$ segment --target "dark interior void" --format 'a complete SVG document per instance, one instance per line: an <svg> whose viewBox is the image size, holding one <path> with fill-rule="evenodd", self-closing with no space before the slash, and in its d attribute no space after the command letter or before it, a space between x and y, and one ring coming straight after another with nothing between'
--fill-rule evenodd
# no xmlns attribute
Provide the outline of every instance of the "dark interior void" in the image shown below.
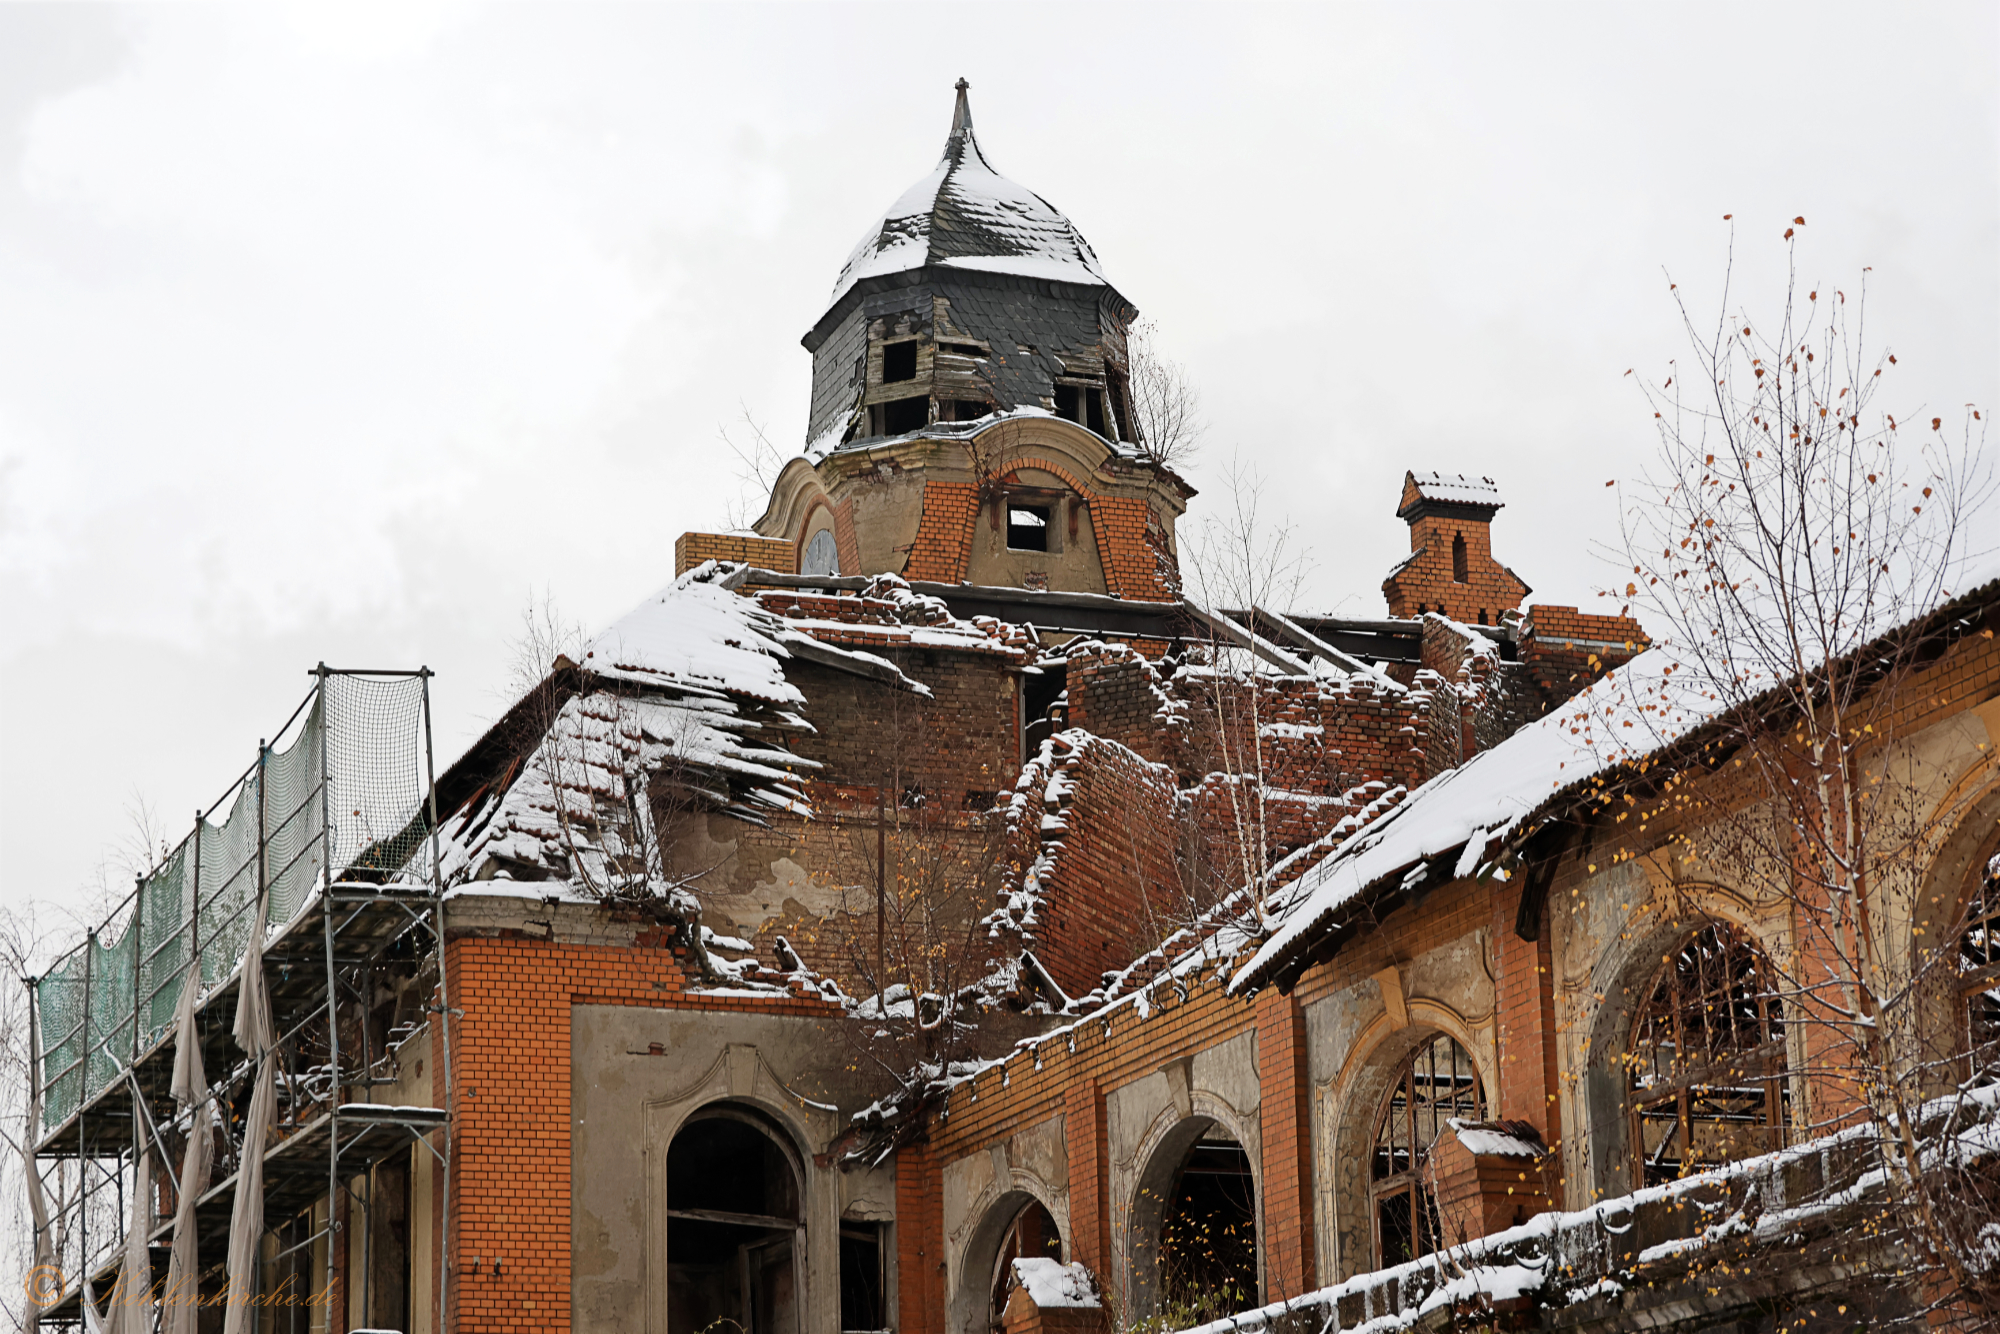
<svg viewBox="0 0 2000 1334"><path fill-rule="evenodd" d="M410 1328L410 1165L407 1156L388 1160L376 1168L368 1183L369 1232L366 1240L371 1284L363 1323L375 1328L402 1329Z"/></svg>
<svg viewBox="0 0 2000 1334"><path fill-rule="evenodd" d="M1007 545L1009 549L1042 552L1050 550L1049 535L1050 507L1042 506L1010 505L1007 516Z"/></svg>
<svg viewBox="0 0 2000 1334"><path fill-rule="evenodd" d="M882 1229L878 1223L843 1222L840 1236L841 1324L842 1331L880 1331L888 1328Z"/></svg>
<svg viewBox="0 0 2000 1334"><path fill-rule="evenodd" d="M881 406L883 428L882 435L894 436L919 431L929 424L929 399L925 397L913 397L888 402Z"/></svg>
<svg viewBox="0 0 2000 1334"><path fill-rule="evenodd" d="M1188 1310L1203 1320L1255 1306L1258 1295L1254 1182L1248 1156L1239 1144L1213 1129L1192 1147L1175 1181L1169 1199L1160 1241L1160 1284L1166 1311Z"/></svg>
<svg viewBox="0 0 2000 1334"><path fill-rule="evenodd" d="M803 1238L797 1172L776 1136L779 1132L749 1110L724 1107L701 1114L676 1135L668 1154L668 1323L672 1334L798 1334L801 1296L799 1274Z"/></svg>
<svg viewBox="0 0 2000 1334"><path fill-rule="evenodd" d="M1019 1213L1002 1238L996 1261L989 1306L991 1327L997 1331L1002 1325L1007 1300L1013 1285L1013 1261L1026 1257L1046 1257L1060 1261L1064 1259L1061 1237L1054 1219L1038 1201L1030 1201Z"/></svg>
<svg viewBox="0 0 2000 1334"><path fill-rule="evenodd" d="M1050 712L1066 690L1066 668L1061 664L1044 664L1038 674L1023 674L1023 762L1037 754L1042 742L1050 737L1058 726Z"/></svg>
<svg viewBox="0 0 2000 1334"><path fill-rule="evenodd" d="M940 420L947 421L964 422L975 421L987 415L993 410L990 404L982 400L941 400L939 406Z"/></svg>
<svg viewBox="0 0 2000 1334"><path fill-rule="evenodd" d="M1101 388L1059 384L1055 388L1055 415L1085 426L1099 435L1109 437L1105 408L1104 392Z"/></svg>
<svg viewBox="0 0 2000 1334"><path fill-rule="evenodd" d="M892 383L912 380L916 377L917 355L917 343L913 340L885 344L883 351L883 383Z"/></svg>

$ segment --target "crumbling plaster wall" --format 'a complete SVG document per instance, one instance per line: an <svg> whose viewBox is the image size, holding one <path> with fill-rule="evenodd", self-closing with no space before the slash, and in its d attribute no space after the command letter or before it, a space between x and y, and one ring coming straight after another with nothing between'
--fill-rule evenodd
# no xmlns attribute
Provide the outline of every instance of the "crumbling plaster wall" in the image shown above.
<svg viewBox="0 0 2000 1334"><path fill-rule="evenodd" d="M801 1184L807 1236L804 1334L836 1334L840 1316L838 1234L840 1219L891 1220L894 1213L893 1165L863 1173L842 1173L825 1155L862 1100L846 1067L847 1048L826 1022L716 1010L660 1010L580 1004L572 1007L572 1138L569 1164L574 1202L573 1330L614 1332L647 1329L664 1332L666 1243L665 1157L677 1129L700 1108L723 1100L755 1107L790 1133L805 1171Z"/></svg>
<svg viewBox="0 0 2000 1334"><path fill-rule="evenodd" d="M1474 917L1479 897L1463 886L1434 895L1442 911L1433 918L1407 911L1391 917L1375 938L1359 943L1336 979L1330 978L1302 1005L1307 1037L1311 1105L1312 1160L1316 1165L1313 1203L1318 1271L1326 1282L1373 1267L1368 1148L1397 1062L1418 1044L1441 1032L1460 1040L1479 1067L1489 1110L1497 1096L1500 1058L1496 1027L1496 982L1489 928Z"/></svg>
<svg viewBox="0 0 2000 1334"><path fill-rule="evenodd" d="M953 1328L981 1334L986 1329L988 1290L1003 1233L1029 1197L1043 1205L1056 1223L1067 1256L1073 1253L1069 1184L1069 1165L1064 1116L1058 1115L1026 1127L985 1149L947 1164L941 1172L947 1307Z"/></svg>
<svg viewBox="0 0 2000 1334"><path fill-rule="evenodd" d="M1108 1276L1127 1311L1140 1311L1148 1296L1140 1290L1139 1272L1147 1255L1134 1248L1157 1248L1154 1220L1191 1141L1189 1123L1197 1118L1215 1121L1248 1154L1256 1187L1260 1274L1264 1255L1261 1095L1255 1033L1252 1029L1169 1062L1158 1070L1109 1091L1105 1097L1111 1233L1116 1272Z"/></svg>

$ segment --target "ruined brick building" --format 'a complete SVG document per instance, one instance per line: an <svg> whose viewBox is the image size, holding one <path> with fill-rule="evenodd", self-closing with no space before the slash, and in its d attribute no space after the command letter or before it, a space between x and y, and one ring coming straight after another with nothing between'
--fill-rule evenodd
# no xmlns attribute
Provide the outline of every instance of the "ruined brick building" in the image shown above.
<svg viewBox="0 0 2000 1334"><path fill-rule="evenodd" d="M1618 709L1649 642L1634 620L1524 602L1530 588L1494 556L1497 481L1412 470L1393 505L1411 527L1411 554L1339 552L1390 567L1379 620L1184 599L1176 529L1195 492L1152 457L1131 409L1125 331L1137 312L1065 217L987 163L961 85L943 158L856 247L812 331L812 419L753 530L683 534L670 585L575 649L436 780L441 893L427 922L435 953L365 958L345 1012L374 1039L367 1066L317 1096L438 1115L355 1163L339 1194L305 1185L263 1249L263 1287L324 1269L336 1276L338 1328L962 1333L1111 1321L1164 1328L1295 1299L1317 1327L1417 1321L1451 1276L1424 1258L1467 1241L1502 1278L1555 1248L1565 1275L1468 1287L1546 1325L1618 1326L1635 1264L1667 1286L1691 1222L1668 1186L1783 1147L1835 1116L1836 1090L1800 1076L1811 1025L1780 1019L1757 984L1763 959L1797 947L1785 910L1712 879L1670 883L1625 849L1590 785L1611 769L1569 739ZM1926 927L2000 914L1987 867L2000 815L2000 591L1989 582L1954 602L1903 735L1935 760L1942 810L1930 907L1880 924L1885 967L1916 956ZM1755 1322L1856 1283L1853 1263L1702 1291L1659 1319ZM1992 1039L1999 953L1985 952L1938 1011L1973 1051ZM1739 1020L1707 1050L1733 1074L1632 1064L1719 1003ZM1083 1266L1102 1304L1069 1309L1019 1278L1024 1257ZM172 1119L161 1076L172 1040L134 1041L142 1084Z"/></svg>

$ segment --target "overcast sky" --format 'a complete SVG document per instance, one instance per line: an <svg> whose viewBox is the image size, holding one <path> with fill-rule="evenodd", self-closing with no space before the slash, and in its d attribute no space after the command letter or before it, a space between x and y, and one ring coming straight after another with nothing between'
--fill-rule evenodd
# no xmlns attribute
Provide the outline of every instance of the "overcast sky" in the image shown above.
<svg viewBox="0 0 2000 1334"><path fill-rule="evenodd" d="M1200 386L1211 430L1191 480L1215 493L1232 455L1253 466L1315 560L1305 609L1380 615L1380 579L1408 545L1393 508L1406 466L1492 475L1507 501L1493 540L1542 601L1588 604L1599 573L1588 546L1614 526L1606 479L1631 472L1651 447L1650 420L1626 368L1655 374L1683 347L1663 271L1712 311L1735 216L1739 296L1767 310L1796 214L1804 279L1854 291L1869 272L1869 329L1899 352L1891 408L1914 413L2000 399L2000 5L1964 5L840 6L424 6L0 8L0 896L77 900L92 892L142 800L176 840L304 694L311 664L433 666L441 766L499 710L522 608L545 589L571 618L599 626L671 577L674 536L741 511L741 487L718 432L748 414L789 449L803 443L810 360L799 344L861 232L938 158L961 74L990 161L1067 213Z"/></svg>

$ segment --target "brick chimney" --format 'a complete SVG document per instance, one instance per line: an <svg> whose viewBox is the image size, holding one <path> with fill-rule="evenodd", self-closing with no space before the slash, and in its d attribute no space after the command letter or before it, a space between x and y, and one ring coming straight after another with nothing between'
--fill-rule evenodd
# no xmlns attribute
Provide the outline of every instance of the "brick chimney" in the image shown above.
<svg viewBox="0 0 2000 1334"><path fill-rule="evenodd" d="M1392 570L1382 586L1392 616L1405 619L1436 611L1464 623L1497 625L1503 612L1517 608L1532 589L1491 555L1490 522L1503 503L1492 479L1426 472L1408 472L1397 514L1410 525L1411 554Z"/></svg>

